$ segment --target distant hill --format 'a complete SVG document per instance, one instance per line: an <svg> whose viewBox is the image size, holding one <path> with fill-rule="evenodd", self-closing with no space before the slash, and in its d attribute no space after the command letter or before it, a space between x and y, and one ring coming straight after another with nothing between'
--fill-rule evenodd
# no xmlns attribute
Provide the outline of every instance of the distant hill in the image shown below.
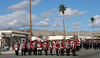
<svg viewBox="0 0 100 58"><path fill-rule="evenodd" d="M58 30L48 31L50 30L43 30L33 29L32 32L35 36L44 35L48 37L49 36L58 36L62 35L63 32ZM80 31L79 35L80 33L80 36L92 36L92 32L88 31ZM70 36L74 35L78 35L78 32L67 32L66 30L66 35ZM27 29L13 29L11 30L17 31L29 32L29 30L27 31ZM94 34L96 36L100 36L100 31L95 31Z"/></svg>

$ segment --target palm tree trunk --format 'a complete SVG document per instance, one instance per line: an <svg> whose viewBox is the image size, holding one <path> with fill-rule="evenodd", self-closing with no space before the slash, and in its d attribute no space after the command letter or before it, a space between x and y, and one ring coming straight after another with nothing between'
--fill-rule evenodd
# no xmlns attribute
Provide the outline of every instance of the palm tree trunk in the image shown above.
<svg viewBox="0 0 100 58"><path fill-rule="evenodd" d="M30 40L31 42L32 32L32 26L31 15L31 0L29 0L30 2Z"/></svg>
<svg viewBox="0 0 100 58"><path fill-rule="evenodd" d="M63 22L64 34L64 40L66 37L65 27L64 18L64 13L63 15Z"/></svg>
<svg viewBox="0 0 100 58"><path fill-rule="evenodd" d="M94 22L92 23L93 25L93 37L92 42L94 39Z"/></svg>

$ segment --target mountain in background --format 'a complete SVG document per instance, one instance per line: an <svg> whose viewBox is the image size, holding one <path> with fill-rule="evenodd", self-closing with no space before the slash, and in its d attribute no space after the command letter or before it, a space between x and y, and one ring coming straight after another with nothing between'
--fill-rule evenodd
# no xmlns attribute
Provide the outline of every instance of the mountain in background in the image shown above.
<svg viewBox="0 0 100 58"><path fill-rule="evenodd" d="M34 36L36 36L43 35L47 37L50 36L61 36L63 32L58 30L51 30L53 31L47 30L42 30L36 29L32 29L32 32ZM90 31L80 31L79 34L81 36L92 36L92 32ZM78 32L74 31L75 32L67 32L66 30L66 35L69 36L78 35ZM12 29L10 30L16 31L29 32L29 30L27 29ZM100 36L100 31L95 31L94 34L96 36Z"/></svg>

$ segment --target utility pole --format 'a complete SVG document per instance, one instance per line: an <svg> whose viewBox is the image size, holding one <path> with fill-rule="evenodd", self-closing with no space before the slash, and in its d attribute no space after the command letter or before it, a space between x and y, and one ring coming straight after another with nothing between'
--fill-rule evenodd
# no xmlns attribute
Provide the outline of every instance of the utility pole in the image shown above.
<svg viewBox="0 0 100 58"><path fill-rule="evenodd" d="M80 40L79 37L80 39L79 34L79 24L78 27L78 40Z"/></svg>
<svg viewBox="0 0 100 58"><path fill-rule="evenodd" d="M79 23L78 24L78 39L80 42L80 38L79 27L80 23ZM78 23L79 21L78 19Z"/></svg>
<svg viewBox="0 0 100 58"><path fill-rule="evenodd" d="M31 0L29 0L30 2L30 40L31 42L32 32L32 25L31 14Z"/></svg>

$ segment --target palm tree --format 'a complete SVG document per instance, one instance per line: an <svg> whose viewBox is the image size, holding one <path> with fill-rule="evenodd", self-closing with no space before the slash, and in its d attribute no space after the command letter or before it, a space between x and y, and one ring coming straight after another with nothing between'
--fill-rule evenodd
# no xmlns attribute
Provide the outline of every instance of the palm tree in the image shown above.
<svg viewBox="0 0 100 58"><path fill-rule="evenodd" d="M30 4L30 40L31 42L32 32L32 25L31 14L31 0L29 0Z"/></svg>
<svg viewBox="0 0 100 58"><path fill-rule="evenodd" d="M93 37L92 42L94 38L94 22L95 20L92 16L91 19L90 19L92 23L93 31Z"/></svg>
<svg viewBox="0 0 100 58"><path fill-rule="evenodd" d="M65 27L64 18L64 13L66 12L64 12L66 9L65 5L63 5L61 4L59 8L59 12L62 12L63 16L63 22L64 34L64 40L66 37Z"/></svg>

